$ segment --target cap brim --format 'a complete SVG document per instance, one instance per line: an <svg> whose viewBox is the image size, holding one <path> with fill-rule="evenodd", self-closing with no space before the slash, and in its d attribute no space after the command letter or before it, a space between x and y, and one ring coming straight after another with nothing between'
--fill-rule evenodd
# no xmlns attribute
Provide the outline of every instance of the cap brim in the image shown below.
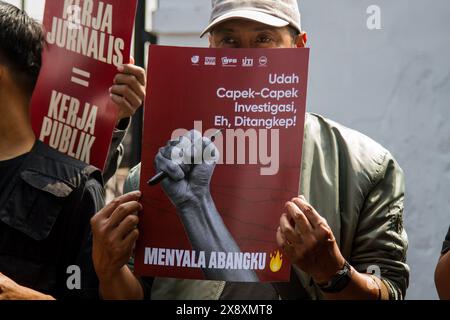
<svg viewBox="0 0 450 320"><path fill-rule="evenodd" d="M246 10L236 10L227 13L217 18L211 22L201 34L200 37L202 37L212 29L219 24L228 20L237 19L237 18L250 20L262 23L269 26L278 27L284 27L289 25L289 22L279 18L263 12L258 11Z"/></svg>

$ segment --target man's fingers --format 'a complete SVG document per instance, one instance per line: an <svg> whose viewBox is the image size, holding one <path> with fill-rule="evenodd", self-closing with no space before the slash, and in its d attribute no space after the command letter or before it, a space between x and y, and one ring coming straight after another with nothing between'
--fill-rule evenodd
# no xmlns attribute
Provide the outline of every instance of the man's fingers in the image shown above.
<svg viewBox="0 0 450 320"><path fill-rule="evenodd" d="M297 197L292 200L298 207L306 217L310 223L310 224L314 229L320 226L324 221L323 217L320 216L317 212L306 200L302 195L301 197Z"/></svg>
<svg viewBox="0 0 450 320"><path fill-rule="evenodd" d="M213 142L208 138L204 137L203 140L203 159L207 164L211 165L218 162L220 158L220 153L219 151Z"/></svg>
<svg viewBox="0 0 450 320"><path fill-rule="evenodd" d="M291 202L287 202L285 207L288 215L294 222L296 226L296 229L298 229L300 233L305 234L311 232L313 229L310 223L307 218L300 209L294 202L290 201Z"/></svg>
<svg viewBox="0 0 450 320"><path fill-rule="evenodd" d="M126 249L126 251L130 253L130 257L131 256L134 250L135 245L137 240L139 236L139 232L138 229L135 229L128 233L128 234L123 241L123 243Z"/></svg>
<svg viewBox="0 0 450 320"><path fill-rule="evenodd" d="M126 117L134 114L135 110L129 101L124 97L123 96L112 93L110 95L111 99L119 108L119 114L123 114Z"/></svg>
<svg viewBox="0 0 450 320"><path fill-rule="evenodd" d="M280 229L285 239L291 244L296 243L301 241L301 235L296 234L296 233L293 227L288 218L287 214L283 213L280 218Z"/></svg>
<svg viewBox="0 0 450 320"><path fill-rule="evenodd" d="M285 242L285 239L283 235L282 234L281 228L279 226L277 230L276 237L277 244L281 249Z"/></svg>
<svg viewBox="0 0 450 320"><path fill-rule="evenodd" d="M135 77L135 76L127 74L117 74L114 79L114 85L126 85L130 87L135 94L139 97L140 101L144 101L143 100L145 96L145 88L139 83Z"/></svg>
<svg viewBox="0 0 450 320"><path fill-rule="evenodd" d="M145 71L143 68L136 66L133 64L127 64L122 66L118 69L120 73L125 74L127 74L135 76L138 81L142 86L146 86L146 76Z"/></svg>
<svg viewBox="0 0 450 320"><path fill-rule="evenodd" d="M126 202L133 201L138 201L141 197L142 195L140 191L134 191L121 196L116 198L107 205L94 216L94 218L98 218L105 219L110 217L116 209L117 207Z"/></svg>
<svg viewBox="0 0 450 320"><path fill-rule="evenodd" d="M139 219L137 215L128 215L122 220L117 228L116 233L117 231L117 237L121 240L122 240L131 232L138 227Z"/></svg>
<svg viewBox="0 0 450 320"><path fill-rule="evenodd" d="M139 202L135 201L131 201L122 204L117 207L114 211L110 218L109 225L110 228L115 228L120 225L125 218L131 215L135 215L136 214L140 211L142 210L142 206Z"/></svg>
<svg viewBox="0 0 450 320"><path fill-rule="evenodd" d="M167 158L162 155L166 151L164 147L158 153L155 158L154 165L155 163L155 167L158 172L162 171L166 173L172 180L177 181L184 179L185 175L185 174L179 165L172 160Z"/></svg>
<svg viewBox="0 0 450 320"><path fill-rule="evenodd" d="M119 118L122 119L134 115L136 111L143 103L145 99L145 89L146 83L145 70L133 64L126 65L123 65L118 67L119 74L116 75L114 79L114 84L110 89L111 100L119 107ZM135 60L131 58L132 62Z"/></svg>
<svg viewBox="0 0 450 320"><path fill-rule="evenodd" d="M277 231L276 240L277 238L277 244L283 251L288 257L292 257L292 256L294 252L294 248L291 243L288 242L283 233L281 230L280 226Z"/></svg>
<svg viewBox="0 0 450 320"><path fill-rule="evenodd" d="M137 95L128 85L119 85L117 84L112 86L110 90L111 96L112 99L114 95L124 98L124 101L119 99L117 103L114 99L113 101L120 106L121 104L122 106L122 101L124 102L128 102L129 106L127 104L126 107L131 107L132 110L136 110L142 103L142 98Z"/></svg>

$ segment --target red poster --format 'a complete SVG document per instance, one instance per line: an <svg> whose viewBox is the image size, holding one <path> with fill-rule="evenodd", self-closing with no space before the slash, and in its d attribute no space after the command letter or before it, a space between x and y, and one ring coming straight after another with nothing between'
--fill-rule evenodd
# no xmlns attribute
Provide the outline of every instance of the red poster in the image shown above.
<svg viewBox="0 0 450 320"><path fill-rule="evenodd" d="M129 62L131 40L136 9L136 0L129 1L115 0L52 0L46 2L44 20L46 47L43 54L43 64L32 100L31 113L33 128L38 139L65 154L100 168L104 168L113 132L117 119L117 108L110 99L109 89L113 84L114 77L118 72L116 67Z"/></svg>
<svg viewBox="0 0 450 320"><path fill-rule="evenodd" d="M135 271L139 275L179 278L206 279L251 282L288 281L291 265L277 248L276 233L285 202L298 195L302 152L308 71L309 49L210 49L151 46L149 55L148 88L145 116L141 181L144 211L141 215L140 234L136 250Z"/></svg>

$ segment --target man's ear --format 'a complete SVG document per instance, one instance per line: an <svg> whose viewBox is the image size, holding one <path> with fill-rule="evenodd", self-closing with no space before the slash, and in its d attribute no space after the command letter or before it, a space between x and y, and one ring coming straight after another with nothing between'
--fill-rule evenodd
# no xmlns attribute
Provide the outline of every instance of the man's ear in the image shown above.
<svg viewBox="0 0 450 320"><path fill-rule="evenodd" d="M211 34L210 33L208 37L209 43L209 48L212 48L213 47L212 43L213 45L213 38Z"/></svg>
<svg viewBox="0 0 450 320"><path fill-rule="evenodd" d="M7 70L5 65L1 64L0 65L0 89L4 88L5 82L7 75Z"/></svg>
<svg viewBox="0 0 450 320"><path fill-rule="evenodd" d="M302 48L306 47L306 45L308 40L307 33L305 32L301 32L297 38L296 43L296 47L298 48Z"/></svg>

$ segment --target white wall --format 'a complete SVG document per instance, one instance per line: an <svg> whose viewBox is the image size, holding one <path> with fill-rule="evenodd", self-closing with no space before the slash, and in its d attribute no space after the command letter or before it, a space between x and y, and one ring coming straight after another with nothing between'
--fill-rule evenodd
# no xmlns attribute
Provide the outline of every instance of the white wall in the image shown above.
<svg viewBox="0 0 450 320"><path fill-rule="evenodd" d="M42 21L45 4L45 0L26 0L25 3L25 9L29 15L30 15L34 18L40 20L38 21ZM48 0L51 1L53 0Z"/></svg>
<svg viewBox="0 0 450 320"><path fill-rule="evenodd" d="M21 9L25 9L29 15L38 20L41 21L43 17L43 13L45 4L45 0L25 0L24 2L25 6ZM16 6L21 8L21 5L22 1L20 0L2 0L4 1L12 4Z"/></svg>
<svg viewBox="0 0 450 320"><path fill-rule="evenodd" d="M3 1L14 5L18 7L21 7L21 1L19 0L3 0Z"/></svg>
<svg viewBox="0 0 450 320"><path fill-rule="evenodd" d="M153 16L153 24L152 28L154 32L158 34L158 44L164 45L185 46L193 46L202 47L207 46L207 38L200 39L199 34L206 26L205 22L209 21L210 3L208 0L191 0L187 1L179 0L158 0L158 7Z"/></svg>
<svg viewBox="0 0 450 320"><path fill-rule="evenodd" d="M352 0L329 1L323 0L307 0L301 2L305 28L310 31L312 53L309 92L309 109L327 116L369 135L390 149L405 171L407 187L405 218L410 241L408 260L411 267L411 284L408 293L408 299L436 299L433 274L444 236L450 223L450 124L449 120L450 102L450 18L450 2L446 0L425 1L421 0L372 1ZM365 25L365 11L368 5L376 3L382 8L382 31L369 31Z"/></svg>
<svg viewBox="0 0 450 320"><path fill-rule="evenodd" d="M309 34L311 53L311 66L308 99L308 109L326 116L369 135L387 147L396 157L406 173L407 191L405 218L410 241L408 260L411 267L411 282L407 297L411 299L437 299L434 285L433 274L444 236L450 223L450 80L450 2L446 0L425 1L421 0L341 0L337 1L321 0L301 0L300 4L303 18L303 27ZM154 17L154 28L160 35L160 44L177 45L204 46L207 42L199 40L198 33L205 27L209 13L210 0L159 0L159 8ZM373 3L381 8L382 30L368 31L366 9Z"/></svg>

